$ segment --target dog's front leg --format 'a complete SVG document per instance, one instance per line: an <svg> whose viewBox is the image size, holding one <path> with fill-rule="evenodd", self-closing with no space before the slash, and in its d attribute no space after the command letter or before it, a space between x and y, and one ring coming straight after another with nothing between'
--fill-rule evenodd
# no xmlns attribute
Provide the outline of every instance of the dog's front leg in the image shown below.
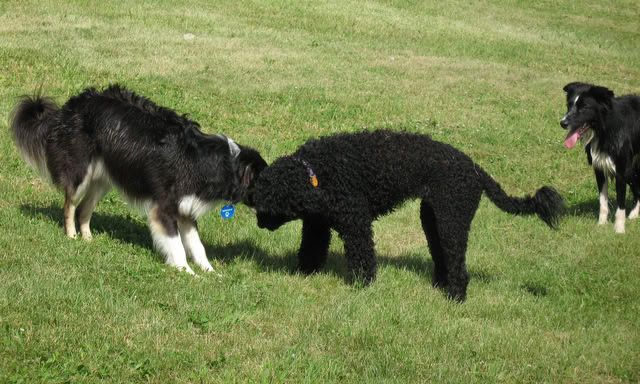
<svg viewBox="0 0 640 384"><path fill-rule="evenodd" d="M617 165L616 168L616 191L617 209L615 215L615 219L614 228L615 232L621 234L625 233L625 218L626 220L625 208L626 198L625 200L626 188L626 183L624 177L625 168Z"/></svg>
<svg viewBox="0 0 640 384"><path fill-rule="evenodd" d="M155 247L165 257L165 263L187 272L191 274L195 274L187 262L185 250L178 232L177 215L172 215L161 209L157 204L149 211L149 226Z"/></svg>
<svg viewBox="0 0 640 384"><path fill-rule="evenodd" d="M302 273L309 274L317 272L324 264L326 260L331 237L330 227L323 218L303 218L302 236L300 248L298 254L299 263L298 268Z"/></svg>
<svg viewBox="0 0 640 384"><path fill-rule="evenodd" d="M213 271L213 268L207 258L205 249L199 237L197 228L197 224L193 219L183 217L178 220L178 227L182 243L193 261L203 270L207 272Z"/></svg>
<svg viewBox="0 0 640 384"><path fill-rule="evenodd" d="M607 223L608 219L609 210L608 205L608 186L607 179L603 171L595 168L595 173L596 181L599 193L599 213L598 224L603 225Z"/></svg>
<svg viewBox="0 0 640 384"><path fill-rule="evenodd" d="M354 283L361 283L365 285L369 284L375 279L377 267L375 256L371 221L359 220L345 218L343 222L336 227L337 230L344 243L345 255L348 269L350 274L349 279Z"/></svg>

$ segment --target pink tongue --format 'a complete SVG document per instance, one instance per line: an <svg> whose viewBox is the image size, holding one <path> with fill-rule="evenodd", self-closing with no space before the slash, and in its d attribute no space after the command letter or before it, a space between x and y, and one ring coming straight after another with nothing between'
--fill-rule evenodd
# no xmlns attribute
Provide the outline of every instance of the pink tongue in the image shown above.
<svg viewBox="0 0 640 384"><path fill-rule="evenodd" d="M575 130L575 132L567 136L567 137L564 142L565 148L569 149L573 148L576 144L580 136L579 132Z"/></svg>

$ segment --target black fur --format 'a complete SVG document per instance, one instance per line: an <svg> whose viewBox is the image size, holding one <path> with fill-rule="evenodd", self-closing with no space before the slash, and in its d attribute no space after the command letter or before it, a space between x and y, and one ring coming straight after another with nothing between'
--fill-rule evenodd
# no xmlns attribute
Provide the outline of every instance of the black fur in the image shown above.
<svg viewBox="0 0 640 384"><path fill-rule="evenodd" d="M625 211L626 185L630 186L633 196L633 206L637 205L640 198L640 96L630 95L615 97L612 91L604 87L585 83L574 82L566 85L563 89L566 93L567 103L567 112L560 123L563 128L568 130L567 138L579 131L582 140L586 143L585 148L589 164L593 165L598 191L607 190L607 178L615 179L616 187L617 209ZM616 223L616 231L624 233L624 220ZM605 222L608 211L608 206L602 206L601 210L604 215L601 219L601 223ZM615 169L608 165L613 164Z"/></svg>
<svg viewBox="0 0 640 384"><path fill-rule="evenodd" d="M375 279L376 269L372 231L372 222L381 216L389 213L407 199L422 198L420 218L435 265L434 285L445 288L451 298L461 301L465 299L469 277L465 265L465 256L470 226L483 192L500 208L515 215L536 214L550 226L556 225L563 202L559 194L549 187L543 187L533 197L515 198L506 195L500 186L465 154L450 146L422 135L382 130L378 131L335 135L307 142L292 155L280 158L262 172L256 182L255 205L259 227L274 230L290 220L303 219L302 238L299 253L299 268L306 273L317 271L325 261L331 236L330 228L335 229L344 242L345 252L351 279L368 283ZM317 175L318 187L312 185L312 174Z"/></svg>
<svg viewBox="0 0 640 384"><path fill-rule="evenodd" d="M178 220L194 226L200 212L180 212L180 203L186 196L194 196L207 203L217 200L251 203L255 176L267 165L256 150L237 145L222 135L206 135L195 122L115 84L101 91L90 88L71 98L60 109L50 99L43 97L26 97L15 107L11 123L13 137L23 157L65 193L65 230L69 236L75 236L76 230L73 214L77 205L81 227L85 223L88 238L88 221L97 202L114 184L129 201L145 202L155 215L149 219L160 226L155 231L165 236L178 236ZM167 260L171 258L164 249Z"/></svg>

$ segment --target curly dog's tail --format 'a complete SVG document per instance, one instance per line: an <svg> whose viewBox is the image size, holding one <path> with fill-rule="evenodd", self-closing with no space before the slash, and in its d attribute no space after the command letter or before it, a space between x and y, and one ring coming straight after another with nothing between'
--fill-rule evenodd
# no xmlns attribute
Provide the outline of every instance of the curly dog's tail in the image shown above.
<svg viewBox="0 0 640 384"><path fill-rule="evenodd" d="M478 168L485 191L492 202L503 211L517 215L524 215L535 214L551 228L557 228L561 214L564 208L564 201L560 194L554 189L548 186L544 186L537 191L534 196L516 197L512 197L506 194L499 184L490 176L485 172Z"/></svg>
<svg viewBox="0 0 640 384"><path fill-rule="evenodd" d="M48 133L55 121L52 117L60 108L49 98L38 95L32 97L26 96L21 99L14 109L11 116L10 127L14 141L20 153L26 162L39 172L46 179L48 179L48 173L45 153L45 149Z"/></svg>

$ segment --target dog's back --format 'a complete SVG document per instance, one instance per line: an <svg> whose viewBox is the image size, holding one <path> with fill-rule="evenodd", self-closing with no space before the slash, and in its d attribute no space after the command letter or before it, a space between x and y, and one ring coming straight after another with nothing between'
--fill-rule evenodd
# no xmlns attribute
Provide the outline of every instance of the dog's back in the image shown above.
<svg viewBox="0 0 640 384"><path fill-rule="evenodd" d="M170 140L183 137L188 133L199 131L199 125L185 116L178 115L175 111L157 105L150 100L117 85L113 85L101 92L91 88L72 98L62 107L63 120L71 125L75 119L79 124L70 128L77 131L83 131L94 138L99 146L106 151L108 147L125 142L136 144L136 150L145 153L149 148L161 144L166 144Z"/></svg>
<svg viewBox="0 0 640 384"><path fill-rule="evenodd" d="M148 99L116 85L99 92L94 89L88 89L68 101L61 109L61 120L66 125L55 130L50 137L52 152L59 149L62 153L50 159L52 170L65 169L64 164L73 163L85 168L94 163L105 168L109 176L130 199L148 199L160 186L177 184L182 193L194 193L187 185L202 182L202 170L228 172L227 178L233 181L228 157L230 142L222 136L210 136L202 134L197 123L168 109L157 105ZM212 164L197 171L193 170L204 160ZM190 181L184 177L191 175Z"/></svg>
<svg viewBox="0 0 640 384"><path fill-rule="evenodd" d="M319 162L319 180L327 180L337 185L352 185L354 190L362 189L371 193L376 200L385 201L421 196L425 186L435 178L450 177L454 168L473 168L473 162L467 155L449 145L432 140L429 136L405 132L397 132L386 130L340 134L309 141L293 155L307 159L310 163Z"/></svg>
<svg viewBox="0 0 640 384"><path fill-rule="evenodd" d="M405 132L379 131L341 134L310 141L301 147L293 156L303 159L315 170L321 187L341 196L361 195L367 201L367 205L374 217L385 215L408 199L427 198L457 197L462 205L467 196L479 196L484 190L494 203L504 211L514 214L536 214L550 226L556 226L562 206L562 199L552 188L544 187L532 197L514 198L508 196L492 178L466 154L447 144L432 140L429 136Z"/></svg>

